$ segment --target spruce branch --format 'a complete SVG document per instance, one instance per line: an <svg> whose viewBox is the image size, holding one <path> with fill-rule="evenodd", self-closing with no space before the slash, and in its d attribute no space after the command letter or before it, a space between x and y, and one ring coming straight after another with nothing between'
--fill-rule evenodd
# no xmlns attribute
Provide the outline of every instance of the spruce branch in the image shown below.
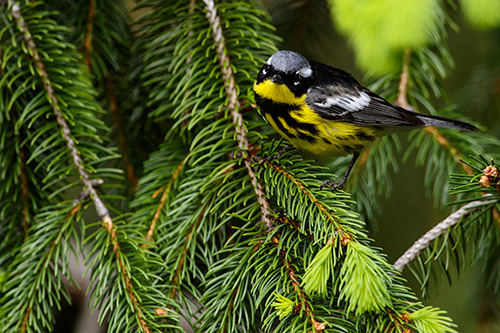
<svg viewBox="0 0 500 333"><path fill-rule="evenodd" d="M291 261L288 259L284 249L280 249L279 254L288 275L288 277L297 295L300 302L298 305L299 307L299 313L305 312L306 316L312 325L314 332L321 332L324 328L323 324L318 322L315 318L315 315L309 303L309 300L296 276L295 270ZM274 235L275 239L274 241L278 247L280 241L278 235Z"/></svg>
<svg viewBox="0 0 500 333"><path fill-rule="evenodd" d="M107 208L95 189L94 185L90 177L83 164L83 161L77 148L76 144L71 135L71 130L69 126L61 112L58 99L51 81L46 70L36 45L21 13L19 2L14 2L11 8L12 14L15 19L17 24L21 31L28 47L32 58L37 68L45 90L48 96L48 100L56 117L57 122L61 128L64 139L72 157L73 163L76 167L81 181L87 190L94 203L97 215L106 225L108 232L111 234L113 230L113 222Z"/></svg>
<svg viewBox="0 0 500 333"><path fill-rule="evenodd" d="M436 128L431 126L432 127L426 127L425 130L434 137L435 140L444 148L449 151L452 156L458 161L459 161L462 166L463 170L469 175L471 175L474 173L472 169L466 164L460 161L463 159L463 158L456 147L453 146L448 139L443 136Z"/></svg>
<svg viewBox="0 0 500 333"><path fill-rule="evenodd" d="M299 179L285 168L275 164L268 161L265 161L263 165L268 168L272 169L285 177L291 181L306 198L310 201L313 206L317 207L320 213L325 216L328 221L334 225L338 233L342 239L350 239L352 236L342 228L335 216L332 213L329 208L316 197L313 191L312 191Z"/></svg>
<svg viewBox="0 0 500 333"><path fill-rule="evenodd" d="M60 19L61 24L71 26L73 31L70 38L77 47L82 50L85 63L94 77L94 84L99 92L101 104L108 110L111 117L107 121L116 132L116 137L122 157L124 171L129 183L129 189L131 193L135 192L137 184L137 174L130 151L131 140L127 131L124 116L129 110L121 110L127 108L124 97L117 99L117 94L126 96L128 87L127 83L124 79L127 75L129 59L126 48L130 46L129 40L130 34L127 14L124 9L124 5L121 0L101 1L92 0L87 3L83 2L72 3L69 12L62 11L62 15L67 15L66 19ZM61 9L55 4L45 4Z"/></svg>
<svg viewBox="0 0 500 333"><path fill-rule="evenodd" d="M448 217L439 223L416 241L393 265L396 269L401 271L411 262L416 259L421 252L428 247L439 237L447 232L451 228L461 221L465 217L485 206L496 202L496 200L490 200L486 201L474 201L467 204L448 216Z"/></svg>
<svg viewBox="0 0 500 333"><path fill-rule="evenodd" d="M57 234L51 235L52 240L44 255L40 260L40 264L36 266L36 270L31 274L35 275L35 281L28 286L27 297L21 305L21 310L25 312L20 327L21 332L26 332L28 329L28 321L30 321L30 316L32 311L32 307L35 305L40 292L36 286L40 285L47 279L47 275L57 275L53 272L48 273L45 271L54 269L57 263L54 263L54 257L57 257L59 251L58 247L61 246L63 241L67 241L64 237L68 230L68 226L82 207L82 202L79 202L69 211L68 216L61 221L63 223L58 228ZM53 290L54 294L64 293L64 290ZM73 280L68 276L69 280ZM69 297L65 295L67 299Z"/></svg>
<svg viewBox="0 0 500 333"><path fill-rule="evenodd" d="M72 136L71 128L62 113L58 98L56 95L54 87L43 62L36 44L22 15L20 6L18 2L12 2L11 7L12 15L23 36L30 55L34 62L48 97L48 101L56 118L57 123L61 129L62 135L71 156L74 165L84 186L85 191L82 197L89 196L93 202L97 214L99 218L103 223L109 235L109 241L116 256L119 268L124 279L125 286L135 314L144 332L152 332L143 317L140 305L132 281L129 269L125 263L114 224L108 209L95 188L96 183L91 179L82 159L76 143ZM23 326L29 315L27 312ZM78 202L76 207L80 206L82 202Z"/></svg>
<svg viewBox="0 0 500 333"><path fill-rule="evenodd" d="M161 187L153 194L153 198L157 197L159 193L163 193L160 199L160 202L156 208L155 213L151 222L150 227L146 235L146 240L151 241L158 221L160 217L162 211L166 203L168 195L170 191L172 186L177 179L184 166L184 161L186 160L181 160L177 167L174 171L171 178L166 185Z"/></svg>
<svg viewBox="0 0 500 333"><path fill-rule="evenodd" d="M272 222L270 218L271 211L269 203L264 192L263 186L256 176L255 171L252 166L248 153L249 146L247 134L242 114L238 110L238 106L243 104L238 99L238 92L235 85L235 81L229 57L226 53L226 47L218 13L213 0L204 0L206 11L206 16L210 24L214 41L216 45L216 51L219 64L223 77L225 89L226 93L229 97L227 106L231 113L235 130L239 149L244 158L244 163L251 181L261 209L261 216L262 220L268 229L272 228Z"/></svg>
<svg viewBox="0 0 500 333"><path fill-rule="evenodd" d="M180 276L182 275L184 268L186 264L186 256L188 253L190 243L196 230L202 222L204 216L206 212L206 208L202 208L199 213L194 223L191 224L190 228L191 228L184 239L184 243L182 245L182 249L177 262L175 266L175 270L172 275L171 282L172 288L170 292L170 298L174 299L175 296L179 287L180 281Z"/></svg>

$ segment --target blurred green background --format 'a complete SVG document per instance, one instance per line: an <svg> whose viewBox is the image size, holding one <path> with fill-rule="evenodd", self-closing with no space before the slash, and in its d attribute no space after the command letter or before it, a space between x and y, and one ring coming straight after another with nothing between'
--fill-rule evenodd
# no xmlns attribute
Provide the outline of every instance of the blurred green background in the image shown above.
<svg viewBox="0 0 500 333"><path fill-rule="evenodd" d="M458 29L447 28L450 52L455 62L455 66L451 73L442 83L449 99L435 99L431 101L436 109L450 104L459 112L485 126L488 132L496 137L500 137L500 31L499 27L486 30L471 26L459 11L454 10L451 5L446 5L448 13ZM272 17L277 33L282 39L282 44L278 48L296 51L311 59L322 62L349 72L361 83L366 86L371 82L365 73L356 65L355 54L347 38L339 33L331 18L329 2L325 0L264 0L263 3ZM370 235L380 247L387 253L389 262L393 263L415 241L449 213L449 209L438 209L433 206L433 200L427 197L424 187L424 168L413 165L414 158L409 158L407 163L401 163L399 172L393 178L393 190L390 197L381 199L382 213L378 219L378 229ZM458 326L458 332L500 332L499 313L491 313L487 305L499 301L484 293L482 277L476 273L474 266L470 266L466 270L452 276L452 284L431 288L430 303L445 310ZM404 273L414 291L419 294L419 285L407 270ZM403 145L408 144L407 133L400 136Z"/></svg>

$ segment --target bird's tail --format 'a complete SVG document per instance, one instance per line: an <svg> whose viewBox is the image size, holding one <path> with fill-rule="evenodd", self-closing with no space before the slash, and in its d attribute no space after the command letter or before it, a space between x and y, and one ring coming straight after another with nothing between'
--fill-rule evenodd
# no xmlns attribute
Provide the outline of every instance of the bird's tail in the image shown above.
<svg viewBox="0 0 500 333"><path fill-rule="evenodd" d="M433 126L452 129L455 129L463 131L477 131L475 132L481 131L476 127L468 123L460 121L432 115L422 114L406 110L407 109L402 109L405 113L409 113L419 119L423 124L423 126Z"/></svg>

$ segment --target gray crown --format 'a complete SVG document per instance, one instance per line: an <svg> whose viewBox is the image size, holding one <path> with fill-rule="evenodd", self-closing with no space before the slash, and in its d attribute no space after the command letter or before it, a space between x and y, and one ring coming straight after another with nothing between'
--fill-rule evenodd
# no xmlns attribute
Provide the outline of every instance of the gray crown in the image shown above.
<svg viewBox="0 0 500 333"><path fill-rule="evenodd" d="M267 62L270 65L275 69L282 72L287 73L292 73L297 71L305 67L309 67L309 64L306 58L299 54L291 51L286 50L282 50L276 52L271 56Z"/></svg>

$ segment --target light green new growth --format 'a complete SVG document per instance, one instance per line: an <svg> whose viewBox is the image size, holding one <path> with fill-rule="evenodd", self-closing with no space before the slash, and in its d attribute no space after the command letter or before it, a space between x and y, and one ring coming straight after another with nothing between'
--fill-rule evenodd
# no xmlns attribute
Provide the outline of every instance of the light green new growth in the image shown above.
<svg viewBox="0 0 500 333"><path fill-rule="evenodd" d="M500 0L461 0L460 2L464 16L470 23L479 28L485 29L490 28L496 27L500 25Z"/></svg>
<svg viewBox="0 0 500 333"><path fill-rule="evenodd" d="M304 289L307 294L312 294L316 292L322 295L326 295L328 291L327 285L333 272L333 268L335 265L335 255L332 250L334 245L333 242L330 242L321 249L307 267L302 283Z"/></svg>
<svg viewBox="0 0 500 333"><path fill-rule="evenodd" d="M341 270L340 300L345 300L348 304L347 312L355 311L359 315L365 312L372 311L380 311L387 307L391 306L390 296L387 284L391 281L387 273L382 267L388 264L370 248L354 241L350 241L347 246L346 258Z"/></svg>
<svg viewBox="0 0 500 333"><path fill-rule="evenodd" d="M418 332L433 333L456 333L458 332L452 328L457 326L452 323L448 317L445 317L446 311L434 307L428 306L414 312L409 315L410 318L414 323L418 331Z"/></svg>
<svg viewBox="0 0 500 333"><path fill-rule="evenodd" d="M355 51L358 64L364 69L379 74L399 69L398 64L395 60L398 54L405 48L417 49L429 43L437 30L440 7L437 0L410 0L406 1L390 0L357 1L343 0L330 0L332 7L332 15L340 30L347 35Z"/></svg>
<svg viewBox="0 0 500 333"><path fill-rule="evenodd" d="M281 320L290 314L293 310L295 305L294 301L291 300L281 295L282 294L275 293L276 299L277 300L270 305L274 307L275 307L280 320Z"/></svg>

